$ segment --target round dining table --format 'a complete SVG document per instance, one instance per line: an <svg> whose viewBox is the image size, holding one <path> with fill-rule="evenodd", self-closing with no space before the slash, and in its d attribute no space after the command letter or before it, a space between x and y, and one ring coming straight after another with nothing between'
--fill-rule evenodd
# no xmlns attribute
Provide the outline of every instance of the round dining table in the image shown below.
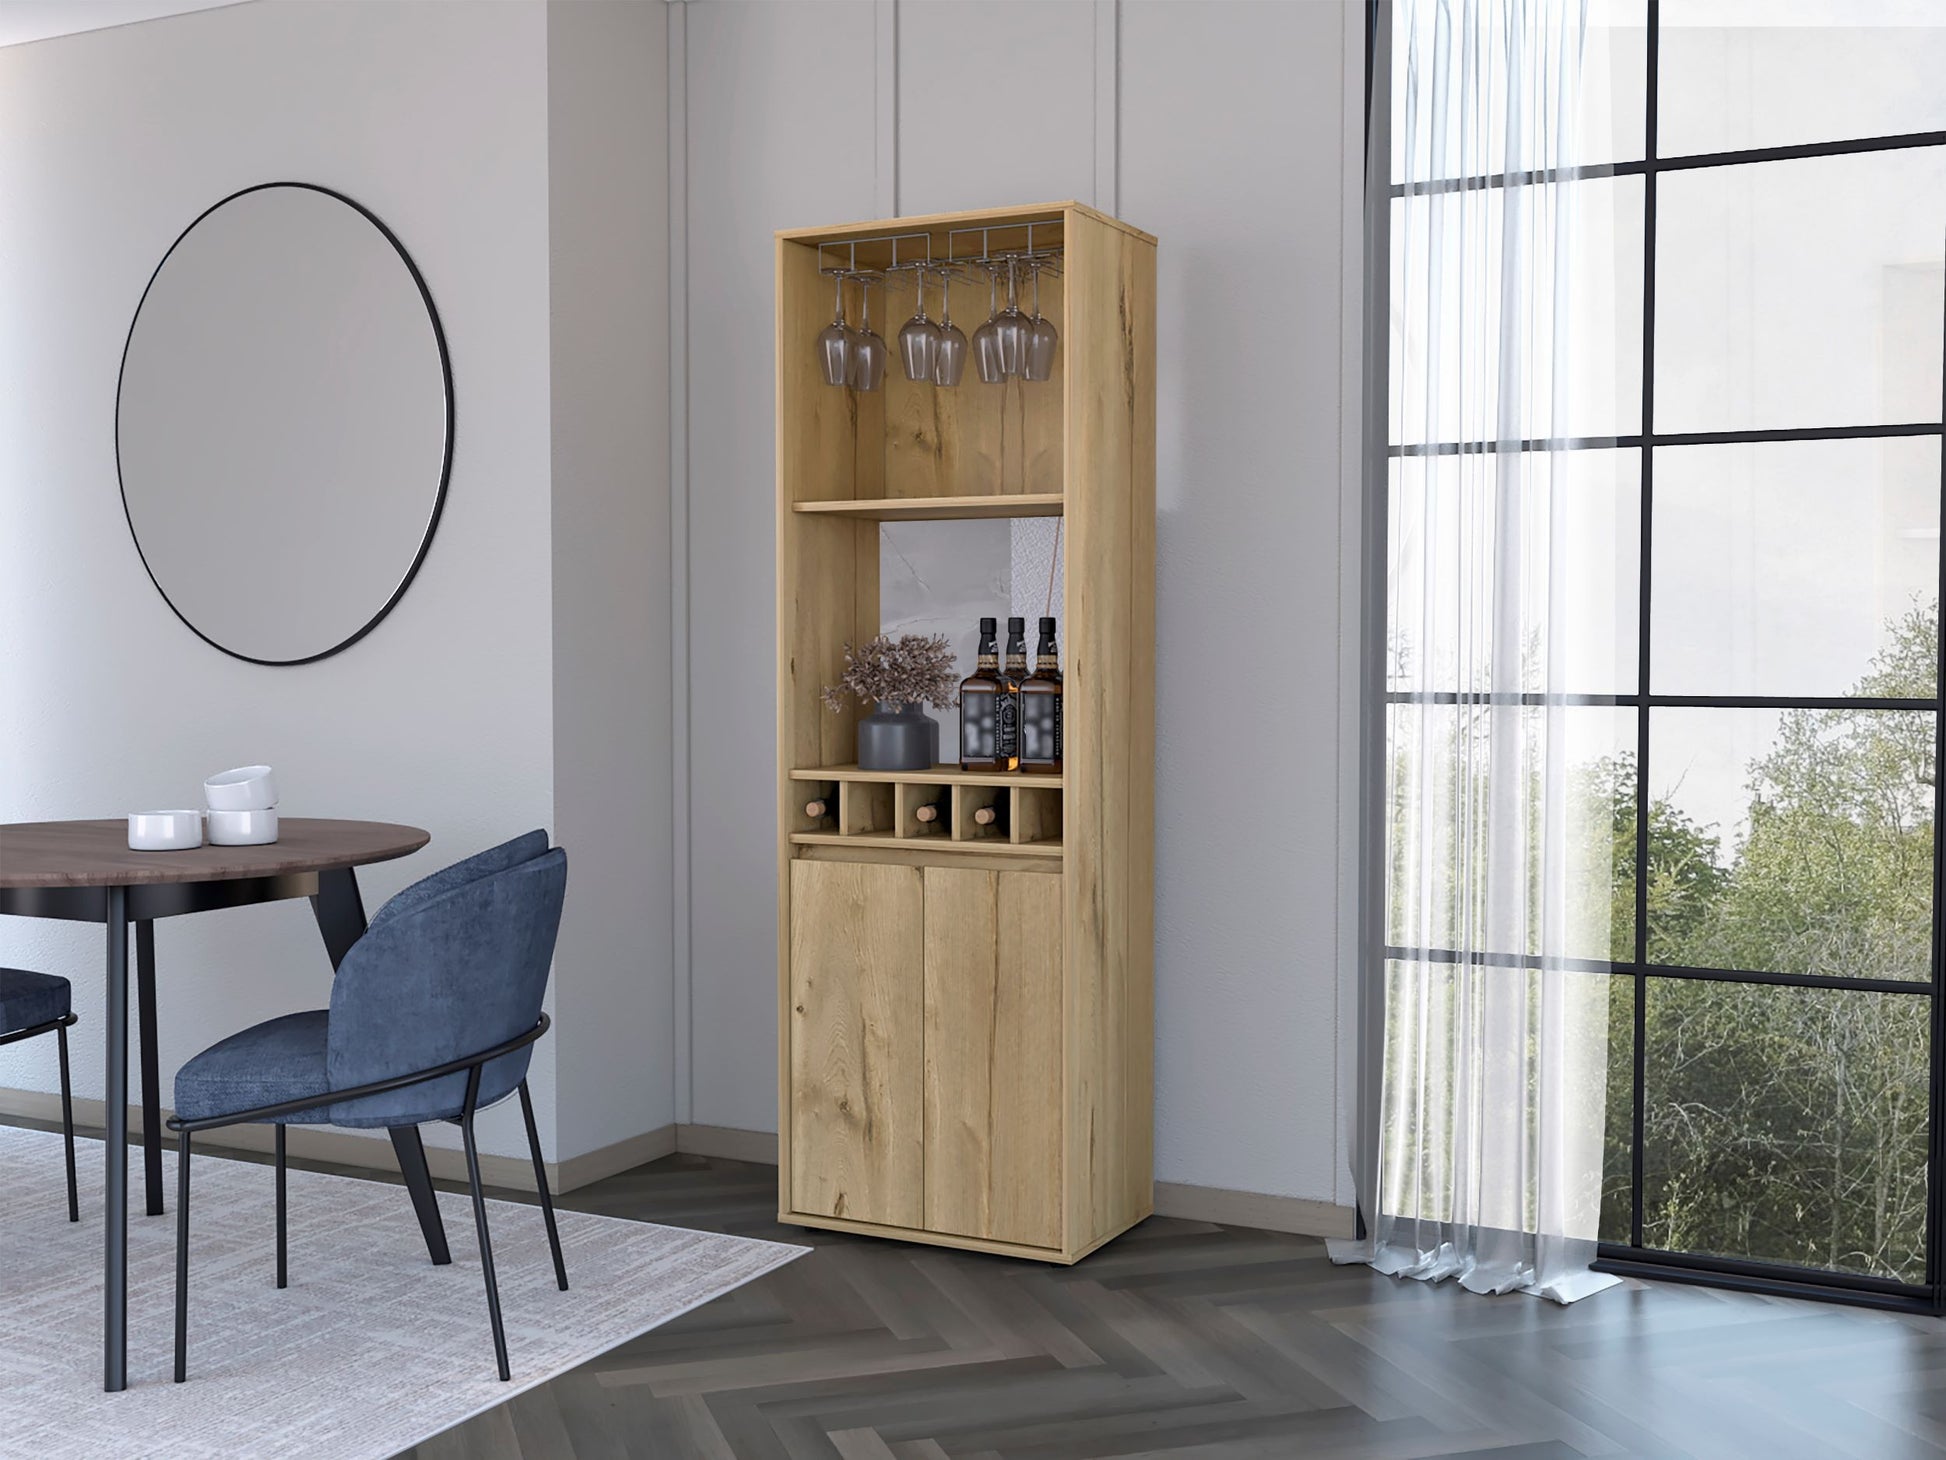
<svg viewBox="0 0 1946 1460"><path fill-rule="evenodd" d="M293 898L308 898L334 971L367 927L355 868L407 856L429 843L429 833L410 826L358 820L282 818L275 844L152 851L130 850L125 819L0 824L0 914L105 924L106 934L105 993L104 1388L111 1393L126 1388L128 1060L128 928L135 927L140 1040L146 1211L151 1217L164 1212L153 925L157 919ZM417 1127L389 1131L433 1263L451 1261Z"/></svg>

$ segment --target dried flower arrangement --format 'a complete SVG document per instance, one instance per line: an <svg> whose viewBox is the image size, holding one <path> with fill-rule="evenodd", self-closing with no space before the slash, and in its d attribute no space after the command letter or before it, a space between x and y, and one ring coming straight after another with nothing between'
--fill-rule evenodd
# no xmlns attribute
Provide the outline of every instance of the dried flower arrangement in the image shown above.
<svg viewBox="0 0 1946 1460"><path fill-rule="evenodd" d="M821 698L834 714L844 709L847 694L888 706L923 703L944 709L957 703L956 663L951 641L944 635L905 635L895 638L879 634L857 648L848 642L844 647L847 666L838 684L825 686Z"/></svg>

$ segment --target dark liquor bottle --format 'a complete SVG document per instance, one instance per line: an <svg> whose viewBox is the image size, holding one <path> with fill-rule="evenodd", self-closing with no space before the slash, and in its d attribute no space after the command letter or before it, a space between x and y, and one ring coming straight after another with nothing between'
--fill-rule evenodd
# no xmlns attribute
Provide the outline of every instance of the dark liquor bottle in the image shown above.
<svg viewBox="0 0 1946 1460"><path fill-rule="evenodd" d="M984 830L973 834L977 836L1006 836L1008 831L1007 800L1004 795L992 804L975 809L971 818L975 826Z"/></svg>
<svg viewBox="0 0 1946 1460"><path fill-rule="evenodd" d="M1015 767L1018 767L1020 710L1020 687L1028 672L1024 618L1016 616L1008 618L1008 635L1001 676L1009 691L1001 706L1003 731L1010 734Z"/></svg>
<svg viewBox="0 0 1946 1460"><path fill-rule="evenodd" d="M821 820L832 814L832 805L830 801L821 797L806 802L804 809L806 817L815 820Z"/></svg>
<svg viewBox="0 0 1946 1460"><path fill-rule="evenodd" d="M936 800L917 806L913 812L914 819L923 826L935 826L942 821L945 813L944 801Z"/></svg>
<svg viewBox="0 0 1946 1460"><path fill-rule="evenodd" d="M1033 671L1021 681L1019 729L1019 770L1030 773L1059 774L1062 769L1063 739L1063 686L1058 660L1054 617L1042 617L1039 621L1039 638Z"/></svg>
<svg viewBox="0 0 1946 1460"><path fill-rule="evenodd" d="M1011 771L1017 768L1017 709L1012 686L1001 675L996 640L997 620L981 618L977 668L959 686L961 763L964 770Z"/></svg>

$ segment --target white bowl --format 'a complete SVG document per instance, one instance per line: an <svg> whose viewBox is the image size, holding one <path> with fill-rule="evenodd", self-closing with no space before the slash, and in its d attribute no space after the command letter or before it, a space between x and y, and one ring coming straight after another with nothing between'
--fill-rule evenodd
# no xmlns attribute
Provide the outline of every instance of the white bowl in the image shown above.
<svg viewBox="0 0 1946 1460"><path fill-rule="evenodd" d="M203 844L202 812L194 810L165 810L130 814L128 818L128 845L132 850L159 851L196 848Z"/></svg>
<svg viewBox="0 0 1946 1460"><path fill-rule="evenodd" d="M258 808L241 810L210 810L207 817L209 841L212 845L227 846L262 845L276 842L278 838L278 814L274 808Z"/></svg>
<svg viewBox="0 0 1946 1460"><path fill-rule="evenodd" d="M278 798L272 768L266 765L254 765L223 771L204 781L207 805L213 811L238 811L268 809L277 806Z"/></svg>

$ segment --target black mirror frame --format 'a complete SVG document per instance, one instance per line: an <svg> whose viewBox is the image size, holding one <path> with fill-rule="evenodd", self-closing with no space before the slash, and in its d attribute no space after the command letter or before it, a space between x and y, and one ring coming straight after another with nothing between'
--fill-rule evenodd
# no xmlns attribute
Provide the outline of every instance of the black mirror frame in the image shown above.
<svg viewBox="0 0 1946 1460"><path fill-rule="evenodd" d="M286 180L256 184L231 193L202 211L173 241L149 277L131 319L118 372L115 402L115 450L118 487L131 538L150 580L171 611L196 637L224 654L249 663L274 667L286 667L314 663L343 651L369 634L394 608L413 581L430 548L445 506L452 466L455 435L455 401L450 355L440 315L418 266L395 233L369 209L343 193L318 184ZM238 652L217 641L188 619L170 598L147 559L132 521L122 469L120 431L120 405L129 349L144 303L170 257L199 224L224 206L250 194L276 188L294 188L322 194L358 212L391 245L406 268L427 311L439 357L445 405L445 429L438 487L433 505L415 555L395 589L368 621L340 642L321 651L295 659L264 659Z"/></svg>

